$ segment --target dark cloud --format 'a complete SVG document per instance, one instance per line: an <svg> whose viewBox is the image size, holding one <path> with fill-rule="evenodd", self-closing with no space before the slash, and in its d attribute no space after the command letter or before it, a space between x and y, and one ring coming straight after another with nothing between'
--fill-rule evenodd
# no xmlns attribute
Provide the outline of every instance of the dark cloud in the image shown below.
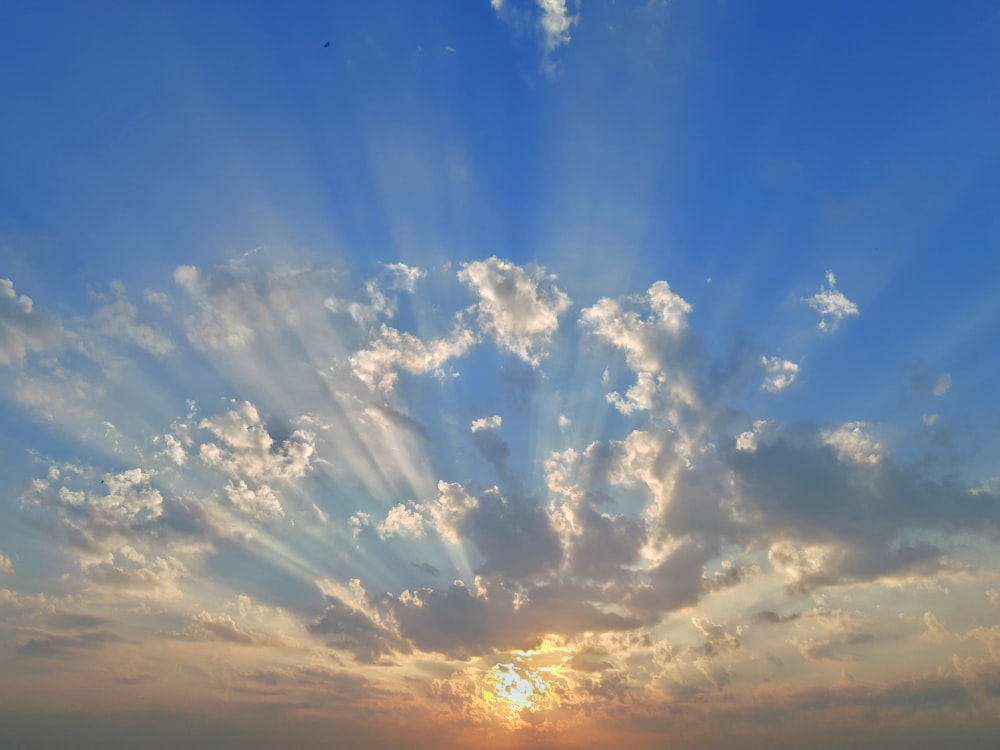
<svg viewBox="0 0 1000 750"><path fill-rule="evenodd" d="M476 506L468 510L462 524L461 537L472 542L485 560L480 572L504 576L513 579L542 574L558 569L562 554L559 540L551 526L549 517L534 497L517 494L504 494L494 491L480 493Z"/></svg>
<svg viewBox="0 0 1000 750"><path fill-rule="evenodd" d="M759 612L754 615L754 621L760 623L781 623L794 621L800 618L802 613L791 613L787 615L782 615L770 610L765 610Z"/></svg>
<svg viewBox="0 0 1000 750"><path fill-rule="evenodd" d="M1000 499L987 492L972 493L971 488L952 480L936 480L923 475L918 467L904 466L885 456L876 460L852 460L840 457L835 447L823 442L820 428L804 426L770 441L761 440L753 451L741 451L731 447L723 453L737 483L739 513L745 520L748 535L761 540L793 540L800 544L823 544L829 548L820 566L804 566L790 588L805 591L820 587L897 576L927 577L954 569L942 548L926 540L904 541L906 532L970 531L994 540L1000 536ZM772 551L772 562L782 567L795 568L795 551Z"/></svg>
<svg viewBox="0 0 1000 750"><path fill-rule="evenodd" d="M334 649L348 651L360 662L377 662L383 657L395 652L410 653L409 645L396 634L376 621L368 614L346 603L339 598L327 595L328 605L324 612L308 627L310 632L323 638L328 646Z"/></svg>
<svg viewBox="0 0 1000 750"><path fill-rule="evenodd" d="M487 590L476 592L458 582L442 592L427 588L399 596L392 606L403 636L421 650L439 652L455 658L465 658L502 649L525 648L537 643L545 633L574 634L620 630L633 630L644 624L644 620L603 611L592 603L602 598L598 591L567 584L540 585L518 594L500 586L489 586Z"/></svg>
<svg viewBox="0 0 1000 750"><path fill-rule="evenodd" d="M107 619L100 617L82 613L61 612L44 615L45 622L55 627L73 630L81 630L97 628L108 623Z"/></svg>
<svg viewBox="0 0 1000 750"><path fill-rule="evenodd" d="M428 575L437 577L440 573L440 569L430 563L424 562L415 562L411 563L413 567Z"/></svg>
<svg viewBox="0 0 1000 750"><path fill-rule="evenodd" d="M701 598L703 591L703 572L705 564L719 553L715 542L692 539L683 543L648 573L645 583L637 587L628 598L628 604L638 612L655 613L664 613L696 604Z"/></svg>
<svg viewBox="0 0 1000 750"><path fill-rule="evenodd" d="M110 643L124 642L122 638L110 631L93 631L71 636L59 635L46 635L30 639L18 648L18 654L27 657L43 657L47 658L63 656L73 651L98 649Z"/></svg>

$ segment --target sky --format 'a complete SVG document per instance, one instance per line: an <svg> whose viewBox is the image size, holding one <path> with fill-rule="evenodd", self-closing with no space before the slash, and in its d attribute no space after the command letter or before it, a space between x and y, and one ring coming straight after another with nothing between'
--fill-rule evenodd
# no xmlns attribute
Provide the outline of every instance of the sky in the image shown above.
<svg viewBox="0 0 1000 750"><path fill-rule="evenodd" d="M0 29L0 743L15 748L587 748L767 749L994 747L1000 729L1000 244L1000 3L797 0L495 0L79 3L38 1L4 8Z"/></svg>

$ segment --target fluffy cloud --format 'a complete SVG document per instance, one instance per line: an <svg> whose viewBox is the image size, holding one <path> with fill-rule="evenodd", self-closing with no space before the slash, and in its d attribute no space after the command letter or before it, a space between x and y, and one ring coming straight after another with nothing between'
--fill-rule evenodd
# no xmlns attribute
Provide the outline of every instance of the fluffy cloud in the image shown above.
<svg viewBox="0 0 1000 750"><path fill-rule="evenodd" d="M582 312L580 321L596 335L624 353L627 365L636 375L636 383L622 396L617 393L608 394L608 400L625 415L654 408L657 395L662 393L674 404L694 406L698 400L693 369L699 357L697 346L687 334L691 305L671 290L668 282L658 281L652 285L643 297L627 298L624 302L644 305L649 313L644 319L637 313L624 308L622 302L604 298Z"/></svg>
<svg viewBox="0 0 1000 750"><path fill-rule="evenodd" d="M414 292L418 281L426 277L426 271L417 267L412 267L402 263L393 263L383 265L390 278L388 288L399 291Z"/></svg>
<svg viewBox="0 0 1000 750"><path fill-rule="evenodd" d="M14 571L13 565L9 557L1 553L0 554L0 574L4 574L13 575Z"/></svg>
<svg viewBox="0 0 1000 750"><path fill-rule="evenodd" d="M770 393L779 393L794 383L798 375L800 367L794 362L776 357L761 356L761 362L767 374L760 389Z"/></svg>
<svg viewBox="0 0 1000 750"><path fill-rule="evenodd" d="M232 409L215 417L203 419L198 428L209 431L219 442L203 442L199 448L199 456L203 463L222 472L228 479L225 491L228 498L235 506L256 517L275 517L284 514L271 482L295 480L310 472L315 452L315 435L305 430L296 430L278 446L263 423L256 407L249 402L233 403Z"/></svg>
<svg viewBox="0 0 1000 750"><path fill-rule="evenodd" d="M545 347L558 327L558 317L570 307L571 301L567 294L554 285L554 276L547 274L544 268L535 266L521 267L511 262L492 257L486 260L463 264L457 278L469 286L477 298L475 307L479 326L502 349L510 352L536 367L545 355Z"/></svg>
<svg viewBox="0 0 1000 750"><path fill-rule="evenodd" d="M358 351L350 357L350 365L355 376L370 388L382 391L392 390L397 380L399 370L417 374L438 371L450 360L461 357L477 340L469 329L459 329L449 338L438 338L425 343L411 334L383 325L377 338L368 348Z"/></svg>
<svg viewBox="0 0 1000 750"><path fill-rule="evenodd" d="M0 278L0 364L10 365L22 361L29 351L41 351L51 347L58 343L60 336L60 328L56 322L34 311L32 299L24 294L18 295L10 279Z"/></svg>
<svg viewBox="0 0 1000 750"><path fill-rule="evenodd" d="M96 587L110 589L120 593L140 598L156 600L173 600L183 597L180 582L189 575L187 568L180 560L168 555L159 555L150 559L128 544L101 560L84 564L83 571L85 579Z"/></svg>
<svg viewBox="0 0 1000 750"><path fill-rule="evenodd" d="M566 0L537 0L538 6L541 11L540 25L544 33L547 50L553 50L570 42L570 29L577 22L578 18L569 14Z"/></svg>
<svg viewBox="0 0 1000 750"><path fill-rule="evenodd" d="M819 313L821 319L818 325L819 329L830 334L836 330L842 320L848 317L857 316L859 312L857 305L848 299L836 287L836 278L832 271L827 270L826 274L827 286L822 286L816 294L806 298L802 298L801 302L807 304Z"/></svg>
<svg viewBox="0 0 1000 750"><path fill-rule="evenodd" d="M398 504L388 511L386 518L377 526L377 533L382 540L393 536L416 538L422 537L425 532L425 518L420 512L424 509L420 505L410 508L403 504Z"/></svg>

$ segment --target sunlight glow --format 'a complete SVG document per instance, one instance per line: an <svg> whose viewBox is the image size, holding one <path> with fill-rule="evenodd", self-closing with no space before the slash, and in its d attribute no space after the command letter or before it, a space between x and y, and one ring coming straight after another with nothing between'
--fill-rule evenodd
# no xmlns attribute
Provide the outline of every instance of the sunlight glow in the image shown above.
<svg viewBox="0 0 1000 750"><path fill-rule="evenodd" d="M486 678L487 686L482 693L487 703L499 717L511 720L516 719L524 710L535 712L547 706L553 699L550 682L542 677L541 673L548 670L534 670L508 663L498 663L491 668Z"/></svg>

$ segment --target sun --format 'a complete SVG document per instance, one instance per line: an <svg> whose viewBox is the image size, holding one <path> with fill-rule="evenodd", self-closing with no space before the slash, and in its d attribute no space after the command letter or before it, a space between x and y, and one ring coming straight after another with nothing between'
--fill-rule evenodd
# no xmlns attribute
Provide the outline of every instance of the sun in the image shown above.
<svg viewBox="0 0 1000 750"><path fill-rule="evenodd" d="M552 697L550 682L544 678L541 672L510 663L498 663L489 670L486 677L486 686L483 691L483 697L496 714L504 718L515 720L525 711L535 712L551 703Z"/></svg>

